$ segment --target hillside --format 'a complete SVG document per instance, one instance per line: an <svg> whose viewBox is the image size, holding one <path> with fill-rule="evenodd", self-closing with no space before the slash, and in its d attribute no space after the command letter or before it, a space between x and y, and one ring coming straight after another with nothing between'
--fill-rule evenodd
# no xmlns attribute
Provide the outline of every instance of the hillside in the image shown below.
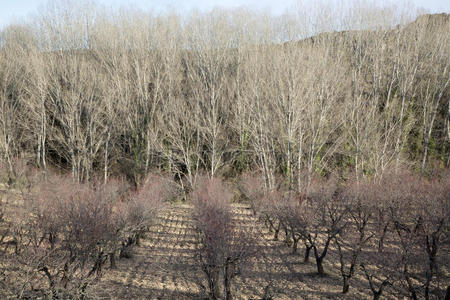
<svg viewBox="0 0 450 300"><path fill-rule="evenodd" d="M399 26L415 12L402 16L395 10L369 4L334 12L303 15L301 11L276 17L243 9L185 15L145 13L135 10L112 11L86 3L62 1L26 22L4 28L0 35L0 298L39 299L203 298L216 299L340 299L385 298L440 299L449 298L450 182L450 23L448 14L419 16L414 22Z"/></svg>

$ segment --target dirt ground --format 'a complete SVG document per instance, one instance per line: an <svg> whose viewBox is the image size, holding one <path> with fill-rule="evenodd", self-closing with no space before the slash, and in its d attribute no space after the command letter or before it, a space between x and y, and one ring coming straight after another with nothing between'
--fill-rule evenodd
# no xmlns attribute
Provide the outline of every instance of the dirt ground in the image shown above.
<svg viewBox="0 0 450 300"><path fill-rule="evenodd" d="M169 207L166 212L161 215L157 224L152 227L150 232L142 241L140 246L134 248L134 254L132 258L119 260L117 264L118 270L107 271L96 289L101 291L101 299L203 299L207 297L205 277L195 260L195 250L198 246L193 221L191 217L192 207L185 204L178 204ZM236 299L263 299L265 293L275 299L371 299L366 283L356 277L349 293L345 297L341 293L341 278L338 272L338 265L329 262L337 262L337 257L333 257L331 251L325 264L325 268L328 275L322 278L315 275L316 270L313 256L308 263L303 263L303 252L300 248L298 254L291 254L291 250L281 241L274 241L271 235L263 224L259 224L246 205L234 204L233 209L234 217L242 222L242 226L252 226L259 243L258 248L260 253L243 272L241 276L234 279L234 295Z"/></svg>
<svg viewBox="0 0 450 300"><path fill-rule="evenodd" d="M193 207L187 204L174 204L167 207L160 215L157 222L150 229L139 246L134 246L132 258L117 260L117 270L104 270L99 283L92 286L95 295L99 295L99 299L207 299L207 284L205 276L195 257L198 241L192 217ZM303 262L304 251L300 243L297 255L291 253L293 249L284 244L282 230L278 241L273 240L273 233L269 232L268 228L254 216L247 204L233 204L233 218L243 226L253 230L256 241L255 247L259 252L242 271L241 275L233 279L233 294L235 299L373 299L366 280L359 271L351 281L350 293L342 295L342 279L340 274L337 254L332 247L325 258L324 266L327 276L323 277L316 276L316 267L312 253L308 263ZM440 279L444 287L450 284L450 260L442 265L442 274L446 275ZM387 288L381 299L396 299ZM5 202L6 193L1 193L2 188L0 185L0 202ZM443 248L441 253L449 253L447 248ZM21 199L19 194L14 199Z"/></svg>

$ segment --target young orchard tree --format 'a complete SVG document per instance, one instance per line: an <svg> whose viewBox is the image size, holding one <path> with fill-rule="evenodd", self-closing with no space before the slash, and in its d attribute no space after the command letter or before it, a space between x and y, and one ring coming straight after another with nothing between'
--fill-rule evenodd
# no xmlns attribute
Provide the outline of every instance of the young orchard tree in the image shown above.
<svg viewBox="0 0 450 300"><path fill-rule="evenodd" d="M307 235L305 231L306 225L305 227L306 221L302 212L303 206L303 200L296 195L292 194L288 194L282 201L284 202L281 208L278 212L280 222L285 229L286 239L289 238L292 243L292 253L296 255L298 247L298 242L303 239ZM308 241L304 241L305 247L305 256L304 261L308 261L311 248L312 247L308 247Z"/></svg>
<svg viewBox="0 0 450 300"><path fill-rule="evenodd" d="M221 180L214 178L199 181L198 185L192 195L192 199L195 209L194 218L196 222L200 237L200 245L197 256L208 281L209 295L210 299L232 299L232 282L233 278L239 275L246 261L253 255L254 249L254 243L251 238L249 230L241 226L238 226L232 216L230 202L232 198L232 194Z"/></svg>
<svg viewBox="0 0 450 300"><path fill-rule="evenodd" d="M350 281L357 271L360 263L360 257L363 251L365 251L374 235L371 231L371 225L373 218L374 211L373 206L377 191L371 181L365 180L366 181L353 183L349 186L345 186L348 190L340 196L344 198L343 209L348 209L348 214L349 224L343 229L340 235L336 236L334 240L338 251L340 267L340 271L343 281L343 294L348 293L350 286Z"/></svg>
<svg viewBox="0 0 450 300"><path fill-rule="evenodd" d="M273 239L278 241L280 230L283 229L285 233L285 243L290 245L291 234L289 232L288 221L291 216L289 211L291 203L295 203L295 195L297 194L291 191L286 191L281 188L267 191L264 188L264 183L263 178L259 178L259 186L260 196L255 205L259 208L260 220L264 221L265 226L274 234Z"/></svg>
<svg viewBox="0 0 450 300"><path fill-rule="evenodd" d="M386 173L381 180L377 179L370 183L374 191L369 193L373 207L374 228L368 233L373 235L368 244L377 247L379 251L374 251L367 247L365 251L361 251L361 266L375 299L379 298L387 286L393 291L399 296L406 296L416 299L423 297L427 299L434 297L438 299L443 298L445 293L445 286L441 286L441 267L448 258L444 249L448 239L449 210L448 203L448 183L446 177L430 180L419 177L407 171ZM365 190L366 182L359 183L359 190Z"/></svg>
<svg viewBox="0 0 450 300"><path fill-rule="evenodd" d="M450 196L450 182L448 177L440 179L435 179L429 182L425 181L415 193L419 204L417 210L415 234L418 236L419 245L426 258L420 262L420 267L424 273L424 295L425 299L431 299L435 297L438 299L443 299L445 286L441 288L441 267L449 257L448 252L446 255L444 246L448 240L449 236L450 216L450 205L448 200Z"/></svg>
<svg viewBox="0 0 450 300"><path fill-rule="evenodd" d="M438 295L443 292L439 290L439 273L437 273L441 259L438 251L442 246L445 235L445 227L448 222L448 190L436 182L431 185L426 179L418 177L410 172L404 171L384 178L383 188L389 192L389 216L391 220L393 233L395 238L394 243L398 245L397 251L401 258L401 263L398 271L402 284L402 293L413 299L417 299L421 297L429 298L431 295L432 281L435 273L438 287L435 291Z"/></svg>
<svg viewBox="0 0 450 300"><path fill-rule="evenodd" d="M78 297L86 297L88 286L94 282L96 277L101 275L103 265L107 258L106 250L110 242L116 240L118 232L114 220L113 205L115 200L113 194L109 192L107 187L101 185L91 188L86 185L74 184L72 179L67 177L51 177L46 181L42 182L31 195L31 212L33 217L29 219L31 223L25 236L28 241L22 239L21 243L25 248L17 255L21 258L39 256L39 263L33 271L42 274L46 278L48 290L52 292L50 296L54 299L71 295Z"/></svg>
<svg viewBox="0 0 450 300"><path fill-rule="evenodd" d="M395 238L394 242L397 242L399 247L396 251L401 257L401 263L399 271L404 280L407 292L412 299L417 299L418 295L414 281L415 273L413 269L417 262L424 258L422 254L419 250L417 237L415 233L418 220L416 217L417 209L417 199L415 199L413 189L418 187L421 183L409 173L407 172L402 174L393 174L390 176L387 175L383 178L384 182L384 188L389 191L389 199L387 203L388 207L389 217L392 223L392 228Z"/></svg>
<svg viewBox="0 0 450 300"><path fill-rule="evenodd" d="M111 268L115 268L115 258L118 251L124 256L129 255L131 245L138 245L141 237L156 220L159 212L164 206L164 202L175 195L173 191L173 182L162 176L149 176L142 188L134 194L122 200L127 186L119 181L109 181L106 185L98 183L84 184L74 184L71 178L49 176L48 180L42 182L32 191L29 211L33 215L28 226L34 230L22 230L21 235L16 234L18 242L21 246L17 255L22 258L39 255L39 264L33 271L44 275L53 298L68 295L83 297L90 293L89 285L93 285L102 274L103 268L109 258Z"/></svg>
<svg viewBox="0 0 450 300"><path fill-rule="evenodd" d="M264 200L266 193L264 186L264 180L261 174L255 173L245 173L241 175L239 183L239 189L242 194L245 198L245 200L249 201L254 215L258 215L259 216L262 212L264 205Z"/></svg>
<svg viewBox="0 0 450 300"><path fill-rule="evenodd" d="M178 192L174 187L176 186L172 180L162 175L150 174L138 189L138 190L131 194L129 199L117 205L118 217L118 223L121 224L120 230L121 236L121 240L120 257L126 257L130 256L130 247L134 245L140 245L140 241L143 236L156 221L158 213L165 207L166 202L170 201L177 196ZM111 257L113 260L114 252L111 252Z"/></svg>
<svg viewBox="0 0 450 300"><path fill-rule="evenodd" d="M397 270L401 269L403 257L396 247L391 247L397 243L395 234L393 231L393 224L390 214L390 201L393 194L389 186L393 178L386 174L383 178L369 178L358 181L352 184L346 196L350 196L350 199L356 199L359 205L350 210L350 214L355 223L354 225L350 224L349 227L354 229L353 235L343 241L353 241L349 250L352 253L358 253L357 259L353 261L352 256L346 256L349 262L354 262L360 266L372 294L374 300L380 299L382 295L386 294L388 287L394 292L394 287L398 286L402 278L401 273ZM395 182L392 186L397 186L400 182ZM341 257L341 270L344 262ZM339 242L337 241L339 253Z"/></svg>
<svg viewBox="0 0 450 300"><path fill-rule="evenodd" d="M37 272L41 264L46 258L46 254L39 251L35 251L36 245L41 239L41 235L39 231L34 229L36 225L33 218L30 218L30 207L27 205L17 205L17 194L9 190L2 197L2 211L5 215L5 219L2 220L0 251L0 258L2 262L0 269L0 297L7 299L8 298L22 299L26 297L46 297L48 294L44 287L46 286L42 279L42 275Z"/></svg>
<svg viewBox="0 0 450 300"><path fill-rule="evenodd" d="M398 283L400 279L397 271L401 264L401 257L386 250L380 253L373 251L366 251L361 253L360 266L366 279L374 300L377 300L387 293L387 289L393 287Z"/></svg>
<svg viewBox="0 0 450 300"><path fill-rule="evenodd" d="M302 218L305 222L302 237L312 248L317 266L317 273L321 276L325 275L323 263L330 247L331 242L337 238L347 226L348 208L343 203L343 199L338 194L338 187L335 179L330 179L326 181L313 182L310 187L308 192L307 199L303 207Z"/></svg>

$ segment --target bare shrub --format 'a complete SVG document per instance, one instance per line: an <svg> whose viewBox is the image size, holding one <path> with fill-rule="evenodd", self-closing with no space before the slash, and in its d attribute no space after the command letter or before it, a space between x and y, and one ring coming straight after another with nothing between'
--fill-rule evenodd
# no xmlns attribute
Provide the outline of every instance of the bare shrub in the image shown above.
<svg viewBox="0 0 450 300"><path fill-rule="evenodd" d="M390 183L384 182L391 194L391 200L389 204L390 216L402 258L402 275L404 288L408 296L414 299L435 297L442 300L444 292L440 286L439 264L448 259L448 255L440 251L448 234L449 223L450 219L448 178L430 180L420 177L409 172L402 172L394 178L389 178ZM402 185L393 186L397 183Z"/></svg>
<svg viewBox="0 0 450 300"><path fill-rule="evenodd" d="M449 260L449 256L444 247L449 244L450 240L450 177L446 177L441 179L436 179L426 183L418 196L420 197L418 212L419 212L417 233L420 243L422 249L425 253L427 258L422 263L425 272L424 293L425 298L437 297L439 299L443 299L445 286L441 287L441 268Z"/></svg>
<svg viewBox="0 0 450 300"><path fill-rule="evenodd" d="M28 177L32 174L34 170L30 167L27 159L21 158L15 157L17 158L11 158L10 160L11 164L8 167L7 164L0 162L0 183L6 184L7 188L12 188L17 190L21 190L27 187L29 183Z"/></svg>
<svg viewBox="0 0 450 300"><path fill-rule="evenodd" d="M307 194L307 200L303 206L302 213L302 218L305 222L303 232L303 238L306 240L313 251L317 267L317 271L320 276L324 276L325 272L323 266L323 262L328 252L331 243L337 236L341 234L344 229L347 225L347 207L342 202L342 198L338 196L338 184L336 179L332 178L327 180L321 180L319 179L313 180Z"/></svg>
<svg viewBox="0 0 450 300"><path fill-rule="evenodd" d="M379 298L386 287L391 286L393 292L399 296L407 296L413 299L434 297L441 300L444 296L445 287L441 287L441 281L439 267L449 258L445 251L441 251L448 240L449 217L450 213L448 201L449 195L447 178L427 179L414 174L407 170L398 170L394 172L387 172L378 182L374 180L371 184L373 190L370 194L374 215L374 226L371 233L378 249L377 253L368 250L362 256L361 265L375 300Z"/></svg>
<svg viewBox="0 0 450 300"><path fill-rule="evenodd" d="M131 246L139 243L141 237L156 220L158 212L163 208L166 200L175 195L170 180L160 175L150 175L139 190L129 193L129 188L126 182L112 178L105 184L98 182L87 184L76 183L71 177L50 175L45 179L41 178L35 181L36 185L18 195L24 198L20 205L10 206L8 213L10 220L7 234L12 247L4 247L2 253L7 253L11 268L4 270L3 274L14 275L24 279L9 289L11 295L46 295L52 298L83 298L94 295L90 286L97 282L109 257L111 268L115 267L116 252L129 253Z"/></svg>
<svg viewBox="0 0 450 300"><path fill-rule="evenodd" d="M311 250L313 251L316 262L318 274L324 276L323 261L329 249L331 243L343 230L347 224L347 219L348 207L343 198L339 196L337 180L333 178L326 180L316 178L310 182L309 190L306 195L300 194L294 191L280 189L267 192L260 202L259 207L263 219L266 225L274 234L274 239L278 240L280 230L283 229L285 234L285 243L292 248L292 254L297 253L298 244L301 240L305 248L304 258L304 262L309 261Z"/></svg>
<svg viewBox="0 0 450 300"><path fill-rule="evenodd" d="M367 251L361 253L360 266L367 281L374 300L378 300L385 292L388 287L394 287L400 280L399 274L397 270L401 267L401 258L397 253L390 250L386 250L382 252L379 252L371 250Z"/></svg>
<svg viewBox="0 0 450 300"><path fill-rule="evenodd" d="M413 299L417 299L419 291L418 288L414 282L419 279L419 274L416 269L421 260L425 260L424 253L420 250L417 232L419 219L418 218L418 201L417 194L421 188L423 182L411 173L406 171L400 171L395 174L388 174L383 178L382 187L385 190L389 214L392 224L392 230L394 234L394 239L389 246L399 246L396 249L397 254L401 256L401 264L399 270L402 279L402 283L406 293ZM380 195L384 192L380 190Z"/></svg>
<svg viewBox="0 0 450 300"><path fill-rule="evenodd" d="M171 180L161 175L150 175L138 190L130 192L126 181L112 178L104 184L99 181L94 181L87 184L78 183L71 177L50 174L46 177L25 165L20 174L20 190L8 188L4 206L5 213L8 217L1 226L1 254L9 263L10 267L0 269L5 285L10 287L5 295L20 297L26 294L34 297L45 295L55 298L67 297L82 298L93 295L90 288L102 274L103 268L109 256L111 268L115 267L116 252L129 253L132 245L138 244L141 237L156 220L158 212L163 208L165 202L177 196L178 190ZM15 283L5 279L12 276L22 278Z"/></svg>
<svg viewBox="0 0 450 300"><path fill-rule="evenodd" d="M285 204L282 200L282 193L276 190L272 190L267 193L261 200L261 217L265 224L274 235L273 237L274 241L279 239L279 233L283 226L283 223L280 214L282 209Z"/></svg>
<svg viewBox="0 0 450 300"><path fill-rule="evenodd" d="M163 209L166 202L176 196L177 191L176 186L173 182L164 176L151 174L147 177L142 186L139 187L137 191L132 192L129 198L117 204L117 212L119 225L122 238L122 246L120 250L120 257L127 257L131 256L130 249L131 245L139 245L142 236L157 219L157 215L161 209ZM112 259L112 266L114 264Z"/></svg>
<svg viewBox="0 0 450 300"><path fill-rule="evenodd" d="M360 264L361 256L362 252L367 250L367 247L373 237L371 226L373 222L373 217L375 210L376 196L378 191L372 180L367 180L352 182L345 187L345 191L339 196L343 198L343 205L342 209L346 209L348 213L348 223L339 234L334 239L339 257L340 271L343 281L343 294L348 293L350 286L350 281L357 271Z"/></svg>
<svg viewBox="0 0 450 300"><path fill-rule="evenodd" d="M244 197L248 200L253 211L253 214L256 215L260 214L264 206L264 199L266 192L264 184L264 179L261 174L255 173L243 173L239 181L239 188Z"/></svg>
<svg viewBox="0 0 450 300"><path fill-rule="evenodd" d="M278 221L278 226L276 230L284 229L285 237L285 242L287 245L292 247L292 253L297 254L298 243L305 235L306 221L304 220L303 207L303 199L297 193L289 191L284 193L277 193L278 195L277 200L272 202L272 215L275 216Z"/></svg>
<svg viewBox="0 0 450 300"><path fill-rule="evenodd" d="M221 180L214 178L210 179L202 178L195 189L192 194L192 201L195 207L195 211L194 216L200 236L200 246L197 256L208 281L209 295L211 299L218 299L222 295L224 299L232 299L232 281L235 276L239 275L243 266L245 261L254 253L254 246L249 232L244 228L238 225L232 217L230 202L232 198L232 194Z"/></svg>
<svg viewBox="0 0 450 300"><path fill-rule="evenodd" d="M48 285L54 298L69 293L83 297L89 284L95 280L95 275L100 276L107 255L105 251L109 244L117 239L117 229L115 225L113 209L115 199L113 198L114 194L108 192L108 186L100 185L92 187L85 184L75 184L71 178L65 177L53 177L41 185L39 192L35 197L35 208L36 224L42 239L36 245L36 251L41 251L46 254L37 271L42 272L48 278Z"/></svg>

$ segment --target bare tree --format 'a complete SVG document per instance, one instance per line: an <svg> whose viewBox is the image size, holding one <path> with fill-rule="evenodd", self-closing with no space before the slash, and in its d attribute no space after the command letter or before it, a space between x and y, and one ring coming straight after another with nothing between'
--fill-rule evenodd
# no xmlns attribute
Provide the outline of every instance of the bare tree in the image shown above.
<svg viewBox="0 0 450 300"><path fill-rule="evenodd" d="M318 275L325 275L323 263L330 247L331 242L337 238L347 226L347 207L341 203L342 199L336 194L337 184L331 180L325 183L315 183L308 192L308 197L303 210L305 225L302 235L312 248L316 262Z"/></svg>
<svg viewBox="0 0 450 300"><path fill-rule="evenodd" d="M369 243L373 237L370 227L373 219L372 217L374 212L373 205L376 191L370 181L359 183L358 181L349 187L349 191L340 196L345 198L342 209L348 209L349 224L342 230L341 234L335 237L335 242L339 256L340 270L343 281L343 294L348 293L350 286L350 281L357 271L360 264L360 257L362 252L365 251Z"/></svg>
<svg viewBox="0 0 450 300"><path fill-rule="evenodd" d="M1 109L0 116L0 151L1 159L7 162L11 179L13 176L13 161L20 151L19 146L21 139L19 128L18 120L23 114L21 105L21 101L24 95L24 86L25 82L24 73L24 65L20 62L20 57L26 57L29 43L32 47L33 37L28 28L17 25L6 28L2 33L1 37L3 46L0 50L0 73L0 105Z"/></svg>
<svg viewBox="0 0 450 300"><path fill-rule="evenodd" d="M233 278L239 275L247 259L252 256L255 250L249 231L237 225L235 220L232 219L230 203L232 195L226 188L226 186L218 179L213 178L202 181L199 181L199 185L193 193L193 201L195 208L195 213L194 217L196 221L200 236L200 246L198 254L198 258L204 272L208 281L209 295L211 299L219 299L221 296L225 299L232 299L232 282Z"/></svg>

